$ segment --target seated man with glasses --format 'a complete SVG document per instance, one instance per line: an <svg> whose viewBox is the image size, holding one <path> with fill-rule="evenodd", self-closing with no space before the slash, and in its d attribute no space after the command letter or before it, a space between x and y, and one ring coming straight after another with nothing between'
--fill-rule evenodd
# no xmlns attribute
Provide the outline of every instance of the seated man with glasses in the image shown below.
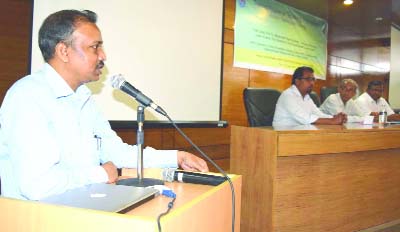
<svg viewBox="0 0 400 232"><path fill-rule="evenodd" d="M356 93L358 86L354 80L350 79L343 79L340 83L338 89L338 93L330 95L323 103L320 107L320 110L325 113L330 115L334 115L342 112L347 115L348 122L363 122L365 117L369 115L369 113L365 113L355 102L352 98L356 95Z"/></svg>
<svg viewBox="0 0 400 232"><path fill-rule="evenodd" d="M366 91L356 99L356 102L365 113L375 116L375 122L377 119L379 112L383 110L387 112L387 121L400 121L400 115L395 113L392 109L388 103L382 96L383 90L384 90L382 81L375 80L368 83L368 86Z"/></svg>
<svg viewBox="0 0 400 232"><path fill-rule="evenodd" d="M296 69L292 77L292 83L291 87L282 92L277 102L274 116L273 125L274 127L287 126L293 126L313 124L322 124L339 125L347 121L347 116L343 113L338 113L337 115L333 116L321 112L314 103L309 95L313 88L315 80L313 68L303 66Z"/></svg>

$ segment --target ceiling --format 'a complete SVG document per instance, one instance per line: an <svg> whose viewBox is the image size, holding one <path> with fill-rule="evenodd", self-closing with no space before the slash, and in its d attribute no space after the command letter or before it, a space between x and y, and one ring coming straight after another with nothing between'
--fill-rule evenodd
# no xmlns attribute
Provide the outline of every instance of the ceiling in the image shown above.
<svg viewBox="0 0 400 232"><path fill-rule="evenodd" d="M354 0L353 5L347 6L342 4L343 0L278 0L291 6L327 20L329 29L328 38L328 46L329 54L335 56L362 63L372 65L378 67L383 63L390 64L390 44L391 24L400 25L400 0Z"/></svg>

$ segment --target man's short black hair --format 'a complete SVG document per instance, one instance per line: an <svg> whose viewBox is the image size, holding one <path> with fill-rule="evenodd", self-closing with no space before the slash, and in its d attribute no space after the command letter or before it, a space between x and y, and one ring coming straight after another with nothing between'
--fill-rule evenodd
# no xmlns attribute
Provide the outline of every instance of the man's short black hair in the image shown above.
<svg viewBox="0 0 400 232"><path fill-rule="evenodd" d="M298 67L294 72L292 78L292 84L295 84L295 80L303 77L303 75L305 71L309 72L314 73L314 71L311 67L303 66L302 67Z"/></svg>
<svg viewBox="0 0 400 232"><path fill-rule="evenodd" d="M368 88L368 90L372 89L373 86L383 86L383 82L379 80L373 80L374 81L370 81L368 84L367 90Z"/></svg>
<svg viewBox="0 0 400 232"><path fill-rule="evenodd" d="M87 10L80 11L76 10L61 10L50 15L46 18L40 28L38 40L40 49L43 57L47 63L54 55L56 45L60 42L64 42L68 45L72 45L72 40L71 36L80 22L85 22L96 23L97 19L97 15L94 12Z"/></svg>

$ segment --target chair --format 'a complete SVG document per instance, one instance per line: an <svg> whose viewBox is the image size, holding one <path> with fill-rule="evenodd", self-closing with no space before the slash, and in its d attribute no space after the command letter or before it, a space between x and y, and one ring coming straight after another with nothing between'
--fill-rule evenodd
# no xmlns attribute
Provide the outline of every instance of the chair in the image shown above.
<svg viewBox="0 0 400 232"><path fill-rule="evenodd" d="M309 94L311 98L317 107L319 107L321 104L318 94L315 92L313 91Z"/></svg>
<svg viewBox="0 0 400 232"><path fill-rule="evenodd" d="M275 111L276 103L281 93L278 90L265 88L245 88L243 92L243 97L246 111L249 125L252 127L263 126L271 126L273 119Z"/></svg>
<svg viewBox="0 0 400 232"><path fill-rule="evenodd" d="M321 86L320 92L321 98L321 102L322 104L325 100L325 99L329 97L329 95L334 94L335 94L339 91L337 91L337 87L335 86L329 87L323 86L322 88Z"/></svg>

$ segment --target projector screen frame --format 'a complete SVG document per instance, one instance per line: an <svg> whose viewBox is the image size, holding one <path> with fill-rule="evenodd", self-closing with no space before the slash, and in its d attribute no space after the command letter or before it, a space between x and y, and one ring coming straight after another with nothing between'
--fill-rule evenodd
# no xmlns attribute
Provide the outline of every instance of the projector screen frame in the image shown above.
<svg viewBox="0 0 400 232"><path fill-rule="evenodd" d="M225 18L225 0L221 0L222 2L221 23L221 27L220 31L221 35L220 66L219 80L220 84L219 93L219 120L215 121L176 121L177 125L184 128L201 128L226 127L228 124L228 122L221 119L222 113L223 82L224 60L224 40ZM31 16L30 27L31 25L29 47L27 67L28 69L28 74L31 74L32 66L32 49L33 43L38 41L32 41L33 33L33 25L35 5L35 1L36 0L32 1ZM132 128L137 128L137 120L109 120L111 127L115 129ZM169 121L163 121L149 120L145 122L145 128L166 128L173 127Z"/></svg>
<svg viewBox="0 0 400 232"><path fill-rule="evenodd" d="M201 121L197 122L181 121L175 121L176 125L180 128L225 128L229 125L227 121ZM137 121L109 121L113 129L136 129L138 128ZM145 121L144 125L142 126L146 129L163 128L174 128L174 127L171 122L165 121Z"/></svg>

